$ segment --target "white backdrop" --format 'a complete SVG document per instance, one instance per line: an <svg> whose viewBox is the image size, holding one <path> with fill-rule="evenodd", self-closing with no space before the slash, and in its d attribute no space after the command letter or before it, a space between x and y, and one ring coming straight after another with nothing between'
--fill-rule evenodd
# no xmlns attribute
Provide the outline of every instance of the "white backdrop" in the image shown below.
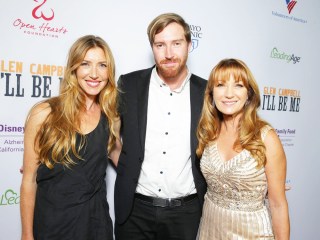
<svg viewBox="0 0 320 240"><path fill-rule="evenodd" d="M320 131L317 125L320 121L315 101L320 87L318 54L320 54L320 22L319 18L320 2L315 0L271 0L267 1L247 0L227 0L223 1L213 0L160 0L109 0L77 1L47 0L1 1L0 28L0 155L0 239L20 239L19 191L21 179L19 170L22 164L23 146L23 128L26 115L31 106L44 98L58 94L58 88L69 47L79 37L86 34L94 34L103 37L109 44L115 57L117 70L116 75L139 69L150 67L153 63L152 53L148 42L146 29L150 21L156 16L165 12L175 12L182 15L189 24L193 35L193 49L189 56L188 65L192 72L206 79L214 65L223 58L230 57L240 58L246 62L254 74L259 84L263 103L259 113L276 128L284 146L288 162L287 182L292 188L287 194L289 204L291 223L291 239L296 240L306 239L313 240L319 239L318 232L320 211L318 201L320 194L317 189L320 183L318 171L320 167L318 138ZM113 187L115 176L115 170L108 168L108 199L113 217ZM289 14L288 5L293 7Z"/></svg>

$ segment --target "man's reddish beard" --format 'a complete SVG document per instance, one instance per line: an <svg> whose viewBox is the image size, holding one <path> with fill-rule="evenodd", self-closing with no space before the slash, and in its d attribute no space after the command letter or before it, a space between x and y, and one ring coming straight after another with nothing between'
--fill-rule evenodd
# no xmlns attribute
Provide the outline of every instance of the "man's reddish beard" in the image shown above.
<svg viewBox="0 0 320 240"><path fill-rule="evenodd" d="M157 66L159 75L160 75L165 78L173 78L177 76L183 69L185 65L180 63L182 62L180 58L176 58L174 59L170 60L164 59L166 60L161 60L159 64ZM169 63L178 63L178 65L177 66L172 68L168 68L162 65L164 64L168 64Z"/></svg>

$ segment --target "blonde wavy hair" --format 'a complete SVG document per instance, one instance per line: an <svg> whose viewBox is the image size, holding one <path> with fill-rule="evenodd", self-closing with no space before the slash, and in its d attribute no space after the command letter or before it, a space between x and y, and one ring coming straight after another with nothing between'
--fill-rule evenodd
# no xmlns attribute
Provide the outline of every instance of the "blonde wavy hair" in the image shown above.
<svg viewBox="0 0 320 240"><path fill-rule="evenodd" d="M79 151L84 145L85 141L85 136L80 134L81 138L80 144L76 148L76 141L77 133L81 133L80 128L80 113L86 108L85 101L85 96L84 92L78 83L76 76L76 71L83 60L88 50L95 48L100 48L104 51L107 63L108 79L107 84L99 94L97 101L107 118L109 129L109 138L107 148L109 153L114 146L116 141L119 137L115 130L115 125L119 118L117 110L117 90L115 80L115 65L112 53L107 43L100 37L91 35L87 35L80 38L74 42L69 51L67 63L63 79L60 86L60 95L49 99L43 102L50 104L51 111L43 123L36 135L35 142L35 146L38 146L37 152L39 157L39 162L46 165L51 170L57 162L67 167L75 164L70 155L71 153L80 160Z"/></svg>
<svg viewBox="0 0 320 240"><path fill-rule="evenodd" d="M205 147L211 142L216 140L218 138L223 120L222 113L214 106L213 89L217 82L224 82L229 79L231 75L234 77L235 81L242 81L248 92L248 99L243 109L243 113L239 122L238 129L239 135L233 147L235 149L245 149L249 151L257 161L258 165L257 168L264 166L266 162L265 150L265 146L261 138L261 128L269 123L259 118L257 111L260 106L260 94L258 86L254 78L252 73L243 61L236 59L224 59L217 64L212 70L210 74L204 97L204 103L197 131L197 135L199 142L196 152L198 157L201 157Z"/></svg>

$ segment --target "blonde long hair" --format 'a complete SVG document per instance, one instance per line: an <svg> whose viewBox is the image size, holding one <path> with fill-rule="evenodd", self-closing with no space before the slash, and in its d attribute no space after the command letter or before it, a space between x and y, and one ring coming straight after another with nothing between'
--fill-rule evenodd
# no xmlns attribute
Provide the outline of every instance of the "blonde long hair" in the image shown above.
<svg viewBox="0 0 320 240"><path fill-rule="evenodd" d="M85 95L78 83L76 76L76 71L83 60L88 50L98 47L104 51L106 57L108 73L108 77L107 84L99 94L97 101L107 118L109 129L109 137L107 149L110 152L119 137L115 130L115 124L119 118L117 110L117 90L115 80L115 65L112 53L107 43L101 37L90 35L86 35L74 42L69 51L66 69L61 83L59 96L43 101L50 105L51 111L43 123L36 135L35 144L38 148L37 152L39 157L39 162L46 165L48 168L52 169L55 163L60 163L65 166L69 167L75 163L70 156L71 152L80 160L79 151L83 146L86 137L82 135L79 147L76 147L76 139L77 133L81 133L80 128L80 114L85 108Z"/></svg>
<svg viewBox="0 0 320 240"><path fill-rule="evenodd" d="M224 59L217 64L212 70L210 74L204 97L204 103L197 131L197 135L199 142L196 152L199 158L201 156L206 146L211 142L216 140L219 135L223 118L221 112L214 106L213 91L215 84L219 81L223 82L229 79L231 75L234 77L235 81L243 81L244 85L248 91L248 99L244 107L242 116L239 122L238 129L239 135L233 147L235 149L246 149L257 159L258 167L264 166L266 161L265 150L265 146L261 138L261 128L269 123L263 120L258 116L257 111L260 105L260 94L258 86L251 72L247 66L243 61L236 59Z"/></svg>

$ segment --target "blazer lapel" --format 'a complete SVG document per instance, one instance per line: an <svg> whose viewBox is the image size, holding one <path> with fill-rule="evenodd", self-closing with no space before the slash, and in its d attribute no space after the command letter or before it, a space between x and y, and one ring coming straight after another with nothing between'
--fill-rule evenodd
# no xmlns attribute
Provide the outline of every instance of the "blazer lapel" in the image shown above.
<svg viewBox="0 0 320 240"><path fill-rule="evenodd" d="M137 82L137 89L138 97L137 101L138 115L138 126L140 134L140 141L143 152L144 152L145 146L146 129L147 123L147 118L148 100L149 88L152 70L154 68L150 68L145 71L138 77Z"/></svg>
<svg viewBox="0 0 320 240"><path fill-rule="evenodd" d="M193 77L193 75L191 75L190 80L190 92L191 112L191 130L190 134L191 138L191 150L196 149L198 142L196 135L197 126L198 124L200 114L201 116L203 97L203 89L199 84ZM194 152L193 150L191 155L193 161L195 159L195 155L193 152Z"/></svg>

